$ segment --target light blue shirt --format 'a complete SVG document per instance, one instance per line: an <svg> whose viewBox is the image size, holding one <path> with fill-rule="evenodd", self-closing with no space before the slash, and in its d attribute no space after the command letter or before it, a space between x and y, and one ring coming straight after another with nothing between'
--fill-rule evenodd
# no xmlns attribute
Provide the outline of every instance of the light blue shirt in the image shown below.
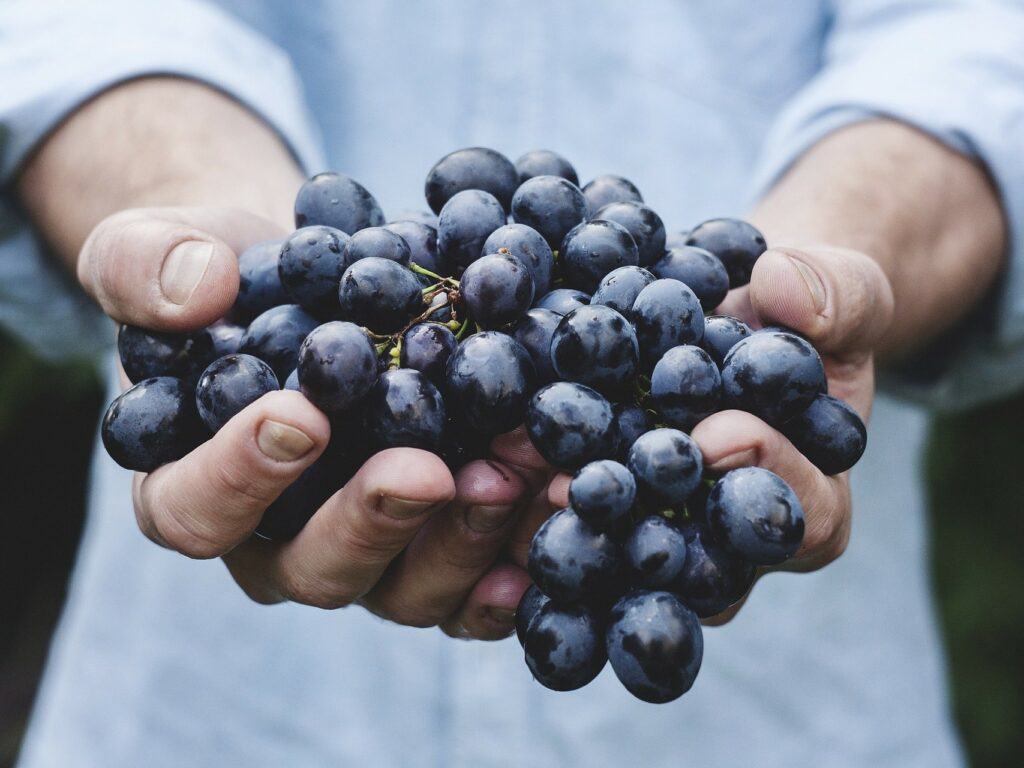
<svg viewBox="0 0 1024 768"><path fill-rule="evenodd" d="M560 151L574 162L583 180L608 171L630 177L671 228L683 228L709 216L738 214L811 144L838 127L879 114L896 116L987 162L1003 196L1015 239L990 328L919 394L948 403L964 402L968 369L985 379L971 396L1000 394L1024 382L1024 158L1024 12L1016 2L679 0L599 5L591 2L442 3L106 2L8 2L0 10L0 169L6 182L38 140L83 99L122 79L149 73L177 73L212 83L250 106L280 132L307 170L340 169L365 182L388 211L421 206L424 173L441 154L464 145L490 145L512 156L539 146ZM593 685L572 694L553 694L532 681L514 639L492 644L455 642L437 632L388 625L358 609L324 612L293 605L264 608L248 602L219 562L194 562L152 546L137 532L130 506L129 475L98 454L86 534L21 764L26 768L58 766L567 766L957 766L962 762L949 719L942 658L929 597L926 526L915 465L927 426L923 413L882 397L872 419L868 452L854 474L855 520L849 550L837 563L816 574L764 578L734 623L706 633L705 663L694 689L677 703L656 707L631 700L607 668ZM44 255L7 193L0 244L0 321L55 358L108 338L91 311Z"/></svg>

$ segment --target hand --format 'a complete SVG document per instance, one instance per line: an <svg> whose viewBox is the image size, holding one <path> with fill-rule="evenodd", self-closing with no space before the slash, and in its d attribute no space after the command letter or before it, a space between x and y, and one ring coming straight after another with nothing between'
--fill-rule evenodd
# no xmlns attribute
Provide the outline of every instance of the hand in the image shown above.
<svg viewBox="0 0 1024 768"><path fill-rule="evenodd" d="M358 602L387 619L415 626L441 625L452 635L493 639L507 635L512 629L514 609L529 580L519 568L495 564L525 500L536 496L547 480L542 463L520 433L495 440L497 462L472 462L453 477L438 456L416 449L392 449L373 456L346 485L328 500L291 543L268 542L251 536L268 505L321 455L331 437L328 419L297 392L271 392L244 410L207 442L182 459L134 480L133 500L139 527L154 542L195 558L222 557L235 580L251 598L264 604L288 600L331 609ZM156 208L125 211L103 220L87 238L77 263L81 283L113 319L157 330L179 331L208 325L230 309L238 289L237 253L250 243L286 234L272 222L240 211L212 208Z"/></svg>

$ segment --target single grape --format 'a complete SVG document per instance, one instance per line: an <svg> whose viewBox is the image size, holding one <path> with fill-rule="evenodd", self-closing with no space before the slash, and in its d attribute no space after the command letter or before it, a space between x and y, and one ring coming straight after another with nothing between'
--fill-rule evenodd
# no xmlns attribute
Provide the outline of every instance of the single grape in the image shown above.
<svg viewBox="0 0 1024 768"><path fill-rule="evenodd" d="M656 408L666 424L687 432L716 410L721 396L721 377L718 368L704 349L690 345L681 345L667 351L653 368L650 392Z"/></svg>
<svg viewBox="0 0 1024 768"><path fill-rule="evenodd" d="M192 388L180 379L169 377L155 377L142 380L115 398L106 412L102 422L101 435L104 447L113 460L126 469L142 472L150 472L167 463L178 460L200 445L209 435L198 415Z"/></svg>
<svg viewBox="0 0 1024 768"><path fill-rule="evenodd" d="M319 326L306 337L299 350L297 365L300 390L312 403L325 412L334 413L344 411L356 405L370 390L377 378L378 364L375 349L365 331L354 323L334 321Z"/></svg>
<svg viewBox="0 0 1024 768"><path fill-rule="evenodd" d="M591 304L610 306L629 320L633 320L633 306L640 291L648 285L655 281L656 277L647 269L637 266L627 266L614 269L602 278L590 300Z"/></svg>
<svg viewBox="0 0 1024 768"><path fill-rule="evenodd" d="M471 319L484 328L498 328L514 322L521 318L531 306L534 294L533 280L529 271L519 259L508 253L491 253L480 258L468 266L462 276L459 292L468 309Z"/></svg>
<svg viewBox="0 0 1024 768"><path fill-rule="evenodd" d="M437 216L432 212L416 209L404 209L396 214L387 224L389 229L392 225L400 223L411 222L424 225L436 230L438 221ZM401 235L406 236L403 232L394 229Z"/></svg>
<svg viewBox="0 0 1024 768"><path fill-rule="evenodd" d="M399 363L402 367L419 371L436 386L443 386L448 359L459 345L452 332L446 326L433 322L415 324L405 332L401 340Z"/></svg>
<svg viewBox="0 0 1024 768"><path fill-rule="evenodd" d="M775 565L788 559L799 549L804 533L804 514L799 498L782 478L768 470L758 467L744 467L727 472L713 487L707 501L707 521L714 535L730 549L751 562L760 565Z"/></svg>
<svg viewBox="0 0 1024 768"><path fill-rule="evenodd" d="M567 232L586 220L587 206L583 194L575 184L559 176L545 175L528 179L519 186L512 200L512 217L515 222L530 226L541 235L552 249L558 248Z"/></svg>
<svg viewBox="0 0 1024 768"><path fill-rule="evenodd" d="M631 201L609 203L601 208L591 217L592 221L602 220L615 222L623 227L629 232L637 247L640 266L646 266L656 263L665 253L666 232L661 217L650 207L640 202Z"/></svg>
<svg viewBox="0 0 1024 768"><path fill-rule="evenodd" d="M199 415L210 430L216 432L228 422L232 417L267 393L280 389L280 383L272 368L268 364L256 357L244 354L233 354L218 359L209 365L200 377L196 387L195 398Z"/></svg>
<svg viewBox="0 0 1024 768"><path fill-rule="evenodd" d="M534 364L539 384L547 384L558 378L552 366L550 353L552 337L557 326L562 319L562 315L548 309L534 308L527 311L517 324L513 334L514 338L525 348Z"/></svg>
<svg viewBox="0 0 1024 768"><path fill-rule="evenodd" d="M574 310L562 318L552 337L550 352L551 364L559 378L584 384L609 397L615 398L624 395L632 385L639 360L639 347L633 328L626 319L612 308L601 305L589 305Z"/></svg>
<svg viewBox="0 0 1024 768"><path fill-rule="evenodd" d="M581 606L563 606L548 602L539 610L526 631L523 645L526 662L536 680L547 688L558 691L576 690L591 682L602 670L607 660L599 621L589 610Z"/></svg>
<svg viewBox="0 0 1024 768"><path fill-rule="evenodd" d="M478 147L455 150L437 162L429 172L425 184L426 201L435 214L439 214L444 206L458 193L467 190L481 190L494 196L506 212L510 211L512 196L519 184L518 174L513 164L503 155L491 149Z"/></svg>
<svg viewBox="0 0 1024 768"><path fill-rule="evenodd" d="M642 435L635 441L629 453L627 465L636 478L640 499L651 507L658 508L682 509L687 499L699 485L702 474L702 455L696 443L686 433L670 428L657 428Z"/></svg>
<svg viewBox="0 0 1024 768"><path fill-rule="evenodd" d="M295 200L295 220L296 228L319 225L332 227L347 234L352 234L366 227L381 226L384 222L383 212L374 197L360 184L346 175L330 172L316 174L302 185Z"/></svg>
<svg viewBox="0 0 1024 768"><path fill-rule="evenodd" d="M823 364L817 352L809 342L791 333L775 331L760 331L735 344L724 360L722 369L723 401L725 405L752 413L772 426L780 426L806 409L825 385Z"/></svg>
<svg viewBox="0 0 1024 768"><path fill-rule="evenodd" d="M523 593L518 604L515 615L517 638L522 646L525 642L526 632L530 623L538 613L550 600L536 585L531 583L530 587Z"/></svg>
<svg viewBox="0 0 1024 768"><path fill-rule="evenodd" d="M338 306L337 285L351 261L345 249L350 239L344 232L330 227L318 225L299 229L283 242L278 265L280 280L291 299L312 314L324 318L337 314Z"/></svg>
<svg viewBox="0 0 1024 768"><path fill-rule="evenodd" d="M365 228L354 234L344 243L344 258L347 266L365 258L372 257L387 259L407 267L412 260L411 249L408 243L402 235L393 231L389 226Z"/></svg>
<svg viewBox="0 0 1024 768"><path fill-rule="evenodd" d="M486 331L474 335L463 341L449 359L446 374L446 401L451 412L468 427L482 434L496 434L510 430L522 422L527 403L537 378L528 352L512 337L493 331Z"/></svg>
<svg viewBox="0 0 1024 768"><path fill-rule="evenodd" d="M686 284L697 296L704 310L709 311L721 304L729 290L729 276L722 262L710 252L694 246L683 246L669 249L655 262L651 265L650 270L659 278L676 279Z"/></svg>
<svg viewBox="0 0 1024 768"><path fill-rule="evenodd" d="M618 223L597 220L580 224L567 233L559 248L559 258L562 272L569 286L592 293L597 288L603 277L616 268L624 266L636 266L639 258L637 248L629 232Z"/></svg>
<svg viewBox="0 0 1024 768"><path fill-rule="evenodd" d="M695 614L670 593L663 591L639 591L624 597L612 608L606 638L609 661L620 682L637 698L650 703L666 703L679 697L692 687L701 666L703 651L702 630Z"/></svg>
<svg viewBox="0 0 1024 768"><path fill-rule="evenodd" d="M444 402L438 389L420 372L412 369L388 370L380 375L364 401L364 431L376 450L397 447L412 447L436 452L440 450L446 421Z"/></svg>
<svg viewBox="0 0 1024 768"><path fill-rule="evenodd" d="M528 570L532 579L544 594L558 602L600 603L613 596L621 573L622 561L621 548L608 533L600 531L581 519L572 508L567 507L554 514L543 523L534 536L528 553Z"/></svg>
<svg viewBox="0 0 1024 768"><path fill-rule="evenodd" d="M579 187L578 175L572 165L562 156L550 150L532 150L521 156L515 164L519 178L520 185L527 180L534 177L548 175L561 177Z"/></svg>
<svg viewBox="0 0 1024 768"><path fill-rule="evenodd" d="M767 248L764 236L754 227L745 221L729 218L710 219L700 224L691 231L685 245L700 247L714 254L724 265L728 273L731 288L736 288L749 283L753 266L757 259Z"/></svg>
<svg viewBox="0 0 1024 768"><path fill-rule="evenodd" d="M570 482L569 491L570 506L580 518L598 530L603 530L631 512L636 496L636 483L630 471L623 465L615 461L605 459L590 462L577 471Z"/></svg>
<svg viewBox="0 0 1024 768"><path fill-rule="evenodd" d="M629 452L634 442L643 434L654 428L654 419L652 414L637 404L613 404L613 418L612 431L615 446L612 454L621 461L627 461Z"/></svg>
<svg viewBox="0 0 1024 768"><path fill-rule="evenodd" d="M136 326L122 325L118 333L117 343L120 360L126 375L131 382L136 383L148 378L170 376L181 379L193 385L206 366L217 357L213 336L208 328L178 333L168 333L146 330Z"/></svg>
<svg viewBox="0 0 1024 768"><path fill-rule="evenodd" d="M438 227L438 249L443 259L454 267L455 271L459 274L474 261L482 256L483 246L489 236L506 222L506 214L498 200L488 192L472 189L457 193L445 205L440 213Z"/></svg>
<svg viewBox="0 0 1024 768"><path fill-rule="evenodd" d="M406 242L410 250L410 261L425 269L440 275L449 275L451 271L450 265L441 257L437 244L436 218L431 213L431 218L435 221L434 225L412 220L400 220L391 222L385 225L386 229L402 237Z"/></svg>
<svg viewBox="0 0 1024 768"><path fill-rule="evenodd" d="M239 352L256 356L269 364L279 379L284 379L297 365L299 349L306 336L319 324L317 320L298 305L289 304L271 308L254 319L247 328L239 346Z"/></svg>
<svg viewBox="0 0 1024 768"><path fill-rule="evenodd" d="M442 446L439 454L453 473L457 471L471 461L488 458L492 435L484 434L476 431L449 415L448 421L442 439ZM450 414L454 407L450 405L445 408Z"/></svg>
<svg viewBox="0 0 1024 768"><path fill-rule="evenodd" d="M752 330L743 322L737 318L725 315L711 315L705 317L705 333L700 345L711 357L721 370L724 360L730 350L740 341L752 334Z"/></svg>
<svg viewBox="0 0 1024 768"><path fill-rule="evenodd" d="M513 223L497 228L486 240L483 247L483 254L500 253L504 249L523 263L530 272L534 282L535 296L539 297L544 295L549 291L554 265L554 260L551 248L538 232L525 224Z"/></svg>
<svg viewBox="0 0 1024 768"><path fill-rule="evenodd" d="M221 319L205 328L212 340L215 359L231 354L237 353L246 328L237 324Z"/></svg>
<svg viewBox="0 0 1024 768"><path fill-rule="evenodd" d="M716 541L705 524L702 515L699 521L685 523L680 529L686 541L687 552L684 566L669 588L674 593L701 618L707 618L721 613L742 598L753 585L756 574L755 565L727 549Z"/></svg>
<svg viewBox="0 0 1024 768"><path fill-rule="evenodd" d="M526 411L526 427L530 440L541 455L552 465L561 469L574 470L593 460L610 455L614 437L611 431L613 416L611 405L602 395L586 386L570 382L555 382L538 390L529 401Z"/></svg>
<svg viewBox="0 0 1024 768"><path fill-rule="evenodd" d="M685 344L699 344L703 338L704 328L704 316L698 299L692 290L678 280L658 279L641 290L633 306L633 322L644 362L651 367L671 348Z"/></svg>
<svg viewBox="0 0 1024 768"><path fill-rule="evenodd" d="M298 371L296 367L288 376L282 386L283 390L301 391L298 378Z"/></svg>
<svg viewBox="0 0 1024 768"><path fill-rule="evenodd" d="M645 589L671 589L672 582L677 579L686 564L687 550L686 539L681 530L659 515L650 515L638 522L631 531L624 544L625 562L636 584Z"/></svg>
<svg viewBox="0 0 1024 768"><path fill-rule="evenodd" d="M341 318L365 327L378 334L391 334L401 330L415 317L423 312L426 307L423 297L421 284L414 273L394 261L377 257L368 257L355 262L344 273L338 291Z"/></svg>
<svg viewBox="0 0 1024 768"><path fill-rule="evenodd" d="M561 288L550 291L535 302L535 308L548 309L560 315L566 315L578 307L588 305L591 299L590 295L574 289Z"/></svg>
<svg viewBox="0 0 1024 768"><path fill-rule="evenodd" d="M865 450L867 438L866 427L855 410L845 402L826 394L818 394L805 410L784 424L781 431L817 468L827 475L834 475L846 471L855 465Z"/></svg>
<svg viewBox="0 0 1024 768"><path fill-rule="evenodd" d="M271 307L292 302L280 278L278 267L283 240L272 240L257 243L243 250L238 256L239 288L230 316L245 324Z"/></svg>
<svg viewBox="0 0 1024 768"><path fill-rule="evenodd" d="M643 202L642 196L636 186L623 177L612 175L600 175L589 182L581 189L587 201L589 214L593 214L606 205L616 202Z"/></svg>

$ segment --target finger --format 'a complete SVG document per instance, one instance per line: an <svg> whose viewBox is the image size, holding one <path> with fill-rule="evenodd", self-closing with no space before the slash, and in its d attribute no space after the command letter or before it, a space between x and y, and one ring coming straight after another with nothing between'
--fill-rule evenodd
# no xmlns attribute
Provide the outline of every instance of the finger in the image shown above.
<svg viewBox="0 0 1024 768"><path fill-rule="evenodd" d="M750 303L762 324L779 323L802 333L822 352L844 356L871 351L886 332L892 320L894 303L891 287L881 268L874 260L859 252L836 248L804 248L777 247L767 251L755 262L750 285Z"/></svg>
<svg viewBox="0 0 1024 768"><path fill-rule="evenodd" d="M522 596L531 583L529 576L522 568L508 564L501 564L494 567L478 582L466 600L453 617L441 625L441 629L450 636L464 639L499 640L511 634L515 628L515 611Z"/></svg>
<svg viewBox="0 0 1024 768"><path fill-rule="evenodd" d="M517 511L528 494L526 483L518 474L491 462L471 462L459 472L455 479L456 495L452 504L434 514L371 592L360 602L378 615L401 624L417 626L435 626L452 614L496 559L511 532Z"/></svg>
<svg viewBox="0 0 1024 768"><path fill-rule="evenodd" d="M510 561L526 569L529 551L534 535L539 528L552 514L555 509L549 501L547 489L543 489L532 498L527 506L520 512L505 549L505 554Z"/></svg>
<svg viewBox="0 0 1024 768"><path fill-rule="evenodd" d="M800 499L805 518L805 530L801 547L791 560L780 567L786 570L810 571L819 568L839 557L845 549L850 534L851 506L848 473L830 477L823 474L782 435L751 414L739 411L722 411L707 418L694 428L692 436L701 448L707 470L715 474L746 466L757 466L770 470L784 479Z"/></svg>
<svg viewBox="0 0 1024 768"><path fill-rule="evenodd" d="M175 331L201 327L221 318L233 304L239 285L237 253L254 242L284 235L275 224L254 215L229 209L205 208L153 208L131 210L116 214L102 221L87 238L78 259L78 276L85 290L93 296L107 314L118 321L151 329Z"/></svg>
<svg viewBox="0 0 1024 768"><path fill-rule="evenodd" d="M455 495L454 480L439 457L428 452L409 448L394 448L374 454L340 491L325 503L291 542L272 546L250 540L224 559L240 587L260 603L283 599L323 608L340 608L360 599L374 586L393 559L406 547L434 511L451 502Z"/></svg>
<svg viewBox="0 0 1024 768"><path fill-rule="evenodd" d="M571 480L571 476L566 473L558 473L551 481L548 487L548 500L552 509L560 509L569 506L569 487Z"/></svg>
<svg viewBox="0 0 1024 768"><path fill-rule="evenodd" d="M183 458L136 479L135 508L140 529L151 539L191 557L210 558L224 554L252 533L266 508L321 454L329 439L330 428L326 417L297 392L281 391L267 394L235 416L217 434Z"/></svg>
<svg viewBox="0 0 1024 768"><path fill-rule="evenodd" d="M498 435L492 441L490 447L492 455L501 463L512 468L524 478L534 492L539 492L551 476L553 469L540 455L528 437L525 427L521 425L511 432Z"/></svg>

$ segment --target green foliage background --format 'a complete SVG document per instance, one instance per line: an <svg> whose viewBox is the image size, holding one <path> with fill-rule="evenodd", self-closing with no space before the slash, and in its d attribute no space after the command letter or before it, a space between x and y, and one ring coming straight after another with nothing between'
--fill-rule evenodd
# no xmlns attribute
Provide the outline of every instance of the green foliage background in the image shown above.
<svg viewBox="0 0 1024 768"><path fill-rule="evenodd" d="M948 645L956 713L972 764L978 768L1020 768L1024 761L1024 528L1024 396L965 414L937 418L926 463L933 514L934 581ZM0 536L0 748L0 767L12 765L53 627L59 611L81 524L87 463L102 405L98 381L90 366L55 367L42 364L10 340L0 336L0 505L7 535Z"/></svg>

